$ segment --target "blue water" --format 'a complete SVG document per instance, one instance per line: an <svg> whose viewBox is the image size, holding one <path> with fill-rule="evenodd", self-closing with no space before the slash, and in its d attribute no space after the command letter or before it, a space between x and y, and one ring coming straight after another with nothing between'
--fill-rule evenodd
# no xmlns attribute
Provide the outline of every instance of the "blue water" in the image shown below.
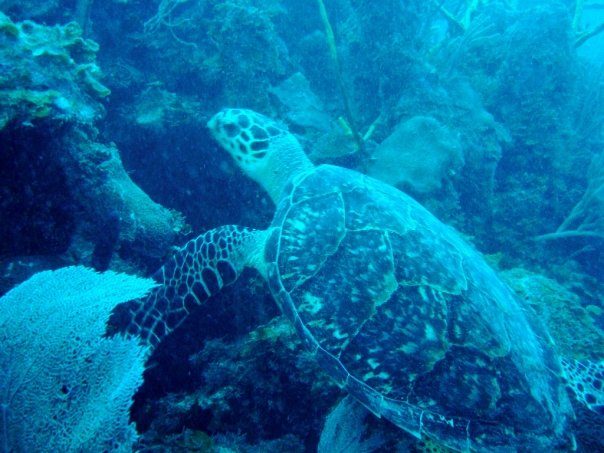
<svg viewBox="0 0 604 453"><path fill-rule="evenodd" d="M407 193L472 243L548 329L560 355L581 360L604 361L604 54L603 9L589 0L580 11L572 1L486 1L469 10L465 1L325 0L326 16L321 17L319 1L264 0L58 1L0 2L0 101L0 295L39 271L77 264L145 276L152 275L181 244L208 230L228 223L266 229L276 208L267 193L245 175L211 137L205 123L225 106L253 109L279 121L295 134L314 163L334 164L371 175ZM130 411L140 436L137 451L210 451L222 447L240 451L316 451L327 416L344 395L306 354L272 300L265 282L254 271L245 271L236 284L227 288L194 313L156 349ZM569 425L581 452L604 451L604 418L574 403L578 421ZM356 415L365 439L378 436L381 451L417 451L414 439L385 421ZM20 451L2 443L3 451Z"/></svg>

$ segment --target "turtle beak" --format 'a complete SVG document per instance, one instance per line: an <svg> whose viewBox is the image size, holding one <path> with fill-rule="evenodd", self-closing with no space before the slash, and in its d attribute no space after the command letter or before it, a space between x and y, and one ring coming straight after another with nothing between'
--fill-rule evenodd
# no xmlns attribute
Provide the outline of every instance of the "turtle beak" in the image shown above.
<svg viewBox="0 0 604 453"><path fill-rule="evenodd" d="M207 123L208 128L212 137L220 143L219 137L222 129L222 125L224 124L225 115L225 111L222 110L211 117Z"/></svg>
<svg viewBox="0 0 604 453"><path fill-rule="evenodd" d="M209 130L213 133L217 128L217 124L219 123L219 119L223 114L221 111L210 118L208 122L206 124Z"/></svg>

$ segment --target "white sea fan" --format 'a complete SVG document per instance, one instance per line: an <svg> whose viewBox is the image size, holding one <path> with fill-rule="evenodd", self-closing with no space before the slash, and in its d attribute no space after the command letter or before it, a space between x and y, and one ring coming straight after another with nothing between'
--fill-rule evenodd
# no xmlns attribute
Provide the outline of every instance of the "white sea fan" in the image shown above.
<svg viewBox="0 0 604 453"><path fill-rule="evenodd" d="M136 340L120 337L104 338L106 322L113 308L119 303L143 296L154 286L155 282L112 272L99 273L83 267L68 267L57 270L38 273L0 298L0 452L22 452L131 451L137 433L129 421L128 413L133 394L141 383L146 351Z"/></svg>

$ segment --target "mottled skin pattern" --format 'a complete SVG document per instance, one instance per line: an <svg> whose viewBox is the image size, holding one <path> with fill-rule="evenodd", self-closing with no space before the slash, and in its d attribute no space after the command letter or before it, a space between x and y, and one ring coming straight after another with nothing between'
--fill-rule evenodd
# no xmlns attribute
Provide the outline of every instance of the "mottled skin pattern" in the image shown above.
<svg viewBox="0 0 604 453"><path fill-rule="evenodd" d="M153 277L160 285L145 299L137 303L130 303L128 308L131 321L126 330L128 334L136 334L147 344L154 347L167 335L181 324L189 313L226 285L233 283L238 277L240 269L233 266L232 261L237 259L235 251L253 235L254 230L230 225L209 231L188 242L180 249L174 255Z"/></svg>
<svg viewBox="0 0 604 453"><path fill-rule="evenodd" d="M154 277L161 285L146 299L131 303L128 331L155 345L182 322L189 312L236 278L244 267L254 267L265 277L276 302L292 324L303 344L335 382L375 413L418 437L426 436L456 451L501 452L530 452L566 448L570 442L566 427L573 414L561 376L560 360L553 354L548 336L473 249L410 197L387 185L353 171L326 165L314 167L293 135L272 120L249 110L233 109L221 111L208 123L213 136L237 161L246 174L263 186L278 207L270 227L262 232L229 225L212 230L185 245ZM581 375L589 374L568 360L564 368ZM597 377L590 387L602 385Z"/></svg>

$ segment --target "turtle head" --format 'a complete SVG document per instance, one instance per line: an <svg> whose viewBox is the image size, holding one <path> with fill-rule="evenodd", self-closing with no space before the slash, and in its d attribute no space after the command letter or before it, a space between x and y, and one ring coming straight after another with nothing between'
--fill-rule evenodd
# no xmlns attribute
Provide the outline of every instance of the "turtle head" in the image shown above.
<svg viewBox="0 0 604 453"><path fill-rule="evenodd" d="M252 110L240 109L224 109L212 117L208 124L209 129L216 140L237 162L245 170L252 169L263 164L268 154L275 151L271 146L271 142L277 138L286 136L291 134L284 127L279 125L273 120Z"/></svg>
<svg viewBox="0 0 604 453"><path fill-rule="evenodd" d="M231 155L242 170L265 188L275 203L279 202L284 188L288 181L297 174L305 171L312 167L299 142L286 128L268 117L247 109L224 109L212 117L208 123L209 128L214 139Z"/></svg>

